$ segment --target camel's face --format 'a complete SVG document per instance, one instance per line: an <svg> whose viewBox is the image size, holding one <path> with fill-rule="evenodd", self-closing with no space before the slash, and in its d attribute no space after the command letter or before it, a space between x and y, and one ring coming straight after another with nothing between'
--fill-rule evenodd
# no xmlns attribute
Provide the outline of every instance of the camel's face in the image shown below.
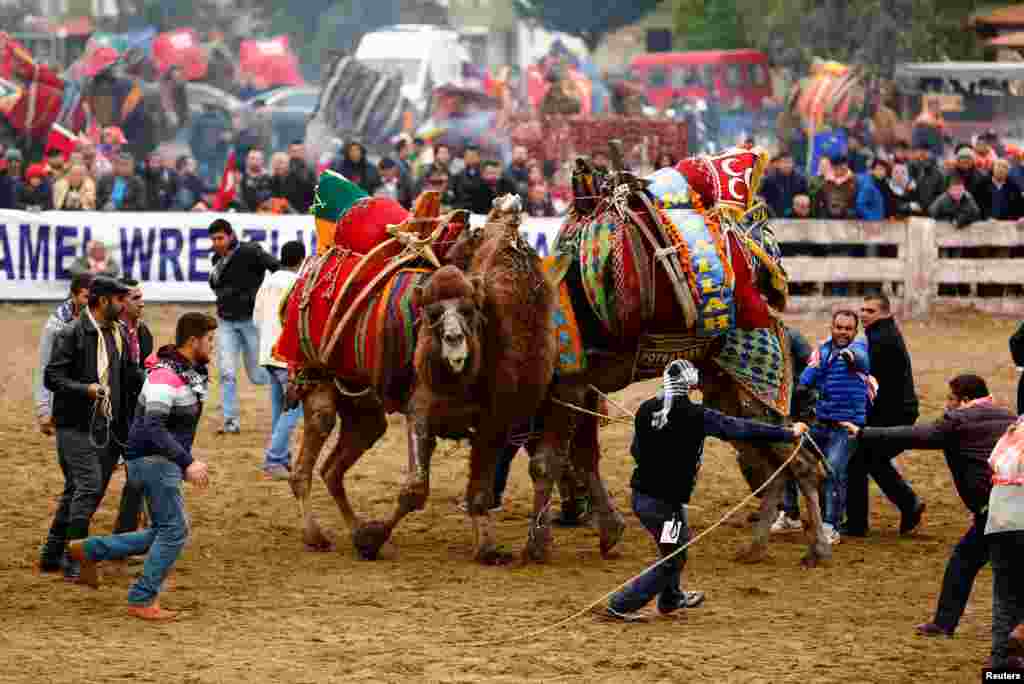
<svg viewBox="0 0 1024 684"><path fill-rule="evenodd" d="M463 299L446 299L428 306L426 312L433 330L440 344L442 360L455 375L461 374L465 369L470 356L469 336L474 332L477 312L472 303Z"/></svg>

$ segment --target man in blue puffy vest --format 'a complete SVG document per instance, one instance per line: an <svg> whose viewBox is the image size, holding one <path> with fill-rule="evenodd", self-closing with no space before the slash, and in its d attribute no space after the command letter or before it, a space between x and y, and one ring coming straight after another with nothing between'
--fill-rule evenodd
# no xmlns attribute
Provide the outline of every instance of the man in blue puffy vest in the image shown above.
<svg viewBox="0 0 1024 684"><path fill-rule="evenodd" d="M826 455L831 472L825 483L824 511L825 533L832 545L840 542L839 528L845 511L847 491L847 472L850 453L848 432L840 423L847 422L861 427L865 424L871 389L870 367L866 339L857 336L859 321L857 314L850 310L841 310L832 315L831 338L818 347L800 377L797 395L804 394L814 389L819 393L815 407L817 423L812 430L811 435Z"/></svg>

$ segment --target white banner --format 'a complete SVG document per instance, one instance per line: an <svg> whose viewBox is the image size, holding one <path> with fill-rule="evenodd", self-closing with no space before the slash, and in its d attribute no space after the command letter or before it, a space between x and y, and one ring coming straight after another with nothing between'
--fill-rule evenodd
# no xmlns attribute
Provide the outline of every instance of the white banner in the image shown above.
<svg viewBox="0 0 1024 684"><path fill-rule="evenodd" d="M85 253L85 244L94 239L105 243L125 275L141 282L148 302L211 302L215 299L208 284L211 252L207 228L214 219L222 217L230 221L242 241L254 241L278 258L282 244L297 239L307 245L307 254L315 253L314 219L310 215L268 216L249 214L181 213L32 212L0 210L0 301L21 300L60 300L67 296L71 264ZM562 222L560 218L526 219L522 233L542 256L546 256ZM484 216L472 216L473 226L482 223Z"/></svg>

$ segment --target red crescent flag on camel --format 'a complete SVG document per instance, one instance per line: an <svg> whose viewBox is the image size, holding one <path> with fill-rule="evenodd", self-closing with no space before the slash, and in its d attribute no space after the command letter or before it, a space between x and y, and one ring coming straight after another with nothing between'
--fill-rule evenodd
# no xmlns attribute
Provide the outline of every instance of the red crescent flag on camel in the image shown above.
<svg viewBox="0 0 1024 684"><path fill-rule="evenodd" d="M213 209L217 211L224 211L234 199L237 191L238 177L235 151L231 150L228 157L223 174L214 202Z"/></svg>

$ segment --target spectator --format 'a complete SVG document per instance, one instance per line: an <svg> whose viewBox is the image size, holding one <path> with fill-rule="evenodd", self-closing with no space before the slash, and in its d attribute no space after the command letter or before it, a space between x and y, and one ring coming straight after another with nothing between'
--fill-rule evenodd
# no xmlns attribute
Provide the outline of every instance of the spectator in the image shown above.
<svg viewBox="0 0 1024 684"><path fill-rule="evenodd" d="M924 211L945 191L946 179L927 146L921 145L914 148L914 159L911 165L911 175L918 189L918 201Z"/></svg>
<svg viewBox="0 0 1024 684"><path fill-rule="evenodd" d="M655 169L659 169L673 167L678 163L676 159L670 152L661 152L658 156L655 162Z"/></svg>
<svg viewBox="0 0 1024 684"><path fill-rule="evenodd" d="M398 162L389 158L384 158L378 164L378 172L382 183L374 195L380 197L387 197L393 199L406 209L411 209L414 199L413 192L406 176L402 174Z"/></svg>
<svg viewBox="0 0 1024 684"><path fill-rule="evenodd" d="M142 179L135 175L134 158L130 153L121 153L117 158L114 169L114 174L102 177L99 182L97 189L97 206L104 211L147 211L147 193L145 184Z"/></svg>
<svg viewBox="0 0 1024 684"><path fill-rule="evenodd" d="M395 144L394 150L395 156L394 160L399 170L400 175L407 180L412 179L412 167L410 162L410 158L412 154L412 146L409 140L403 134Z"/></svg>
<svg viewBox="0 0 1024 684"><path fill-rule="evenodd" d="M224 423L220 434L240 434L240 425L237 386L238 356L242 356L250 383L264 386L270 379L258 363L259 345L259 332L253 320L255 298L267 272L276 272L279 267L278 261L255 243L240 243L230 223L223 219L216 219L208 228L214 254L209 282L216 296L217 317L220 334L218 357Z"/></svg>
<svg viewBox="0 0 1024 684"><path fill-rule="evenodd" d="M215 186L226 165L231 148L232 132L227 126L222 114L210 107L206 107L196 118L191 126L188 141L189 147L198 164L198 174L206 185Z"/></svg>
<svg viewBox="0 0 1024 684"><path fill-rule="evenodd" d="M1015 416L1008 410L995 404L983 379L974 374L961 374L950 380L943 417L934 423L910 426L857 428L851 425L845 427L866 446L880 444L893 449L942 449L958 494L973 516L973 522L953 551L946 568L934 620L917 626L916 631L923 636L953 636L966 607L976 575L990 559L990 540L984 533L988 520L989 499L992 488L992 470L988 459L1000 437L1015 420Z"/></svg>
<svg viewBox="0 0 1024 684"><path fill-rule="evenodd" d="M977 202L986 181L985 175L979 172L975 166L975 156L971 147L964 145L958 149L955 161L955 169L949 175L947 182L947 188L953 175L959 175L963 182L966 189ZM987 208L978 203L984 216Z"/></svg>
<svg viewBox="0 0 1024 684"><path fill-rule="evenodd" d="M858 426L865 425L869 401L870 367L866 339L856 336L859 323L858 314L849 310L839 310L832 317L831 338L818 347L800 377L796 395L802 399L813 389L817 389L818 395L815 410L818 422L812 430L812 435L827 458L831 473L826 480L824 492L824 530L829 543L834 545L840 542L839 526L845 513L847 498L847 474L849 459L849 434L840 424L845 421Z"/></svg>
<svg viewBox="0 0 1024 684"><path fill-rule="evenodd" d="M147 191L147 202L149 211L167 211L171 209L178 192L178 179L176 173L170 165L170 159L165 159L163 154L158 150L150 154L143 175Z"/></svg>
<svg viewBox="0 0 1024 684"><path fill-rule="evenodd" d="M86 168L88 175L97 180L100 176L97 162L98 160L96 145L89 141L78 144L77 151L82 155L82 161Z"/></svg>
<svg viewBox="0 0 1024 684"><path fill-rule="evenodd" d="M1016 148L1015 146L1008 146L1007 154L1007 158L1011 163L1011 170L1009 176L1019 187L1024 188L1024 164L1021 163L1024 161L1024 150Z"/></svg>
<svg viewBox="0 0 1024 684"><path fill-rule="evenodd" d="M502 176L496 194L516 194L525 199L530 188L528 158L528 151L526 147L521 145L517 145L512 148L512 159Z"/></svg>
<svg viewBox="0 0 1024 684"><path fill-rule="evenodd" d="M61 331L76 320L83 309L88 305L89 289L94 278L93 273L73 273L70 283L70 295L53 312L48 318L44 326L40 342L40 364L36 377L35 388L36 416L42 434L49 436L54 434L55 428L52 411L52 394L44 385L43 376L51 355L55 339Z"/></svg>
<svg viewBox="0 0 1024 684"><path fill-rule="evenodd" d="M1009 177L1010 167L1008 161L997 158L993 164L991 176L984 186L989 211L985 218L996 220L1015 220L1024 216L1024 200L1020 186Z"/></svg>
<svg viewBox="0 0 1024 684"><path fill-rule="evenodd" d="M173 64L158 81L161 99L161 104L170 121L172 129L180 129L188 127L190 115L185 81L180 67Z"/></svg>
<svg viewBox="0 0 1024 684"><path fill-rule="evenodd" d="M113 174L117 160L120 156L125 145L127 145L127 140L121 128L116 126L109 126L102 131L102 144L97 157L97 179Z"/></svg>
<svg viewBox="0 0 1024 684"><path fill-rule="evenodd" d="M306 150L302 141L296 140L289 145L288 152L288 172L285 183L286 184L285 195L290 205L296 212L306 214L313 204L316 181L313 171L309 166L306 160Z"/></svg>
<svg viewBox="0 0 1024 684"><path fill-rule="evenodd" d="M44 211L52 209L52 195L50 187L46 179L47 175L46 168L43 164L33 164L26 169L25 181L19 188L16 203L18 209L29 211Z"/></svg>
<svg viewBox="0 0 1024 684"><path fill-rule="evenodd" d="M64 176L66 169L64 154L61 150L53 149L48 153L46 163L46 171L51 187L60 179Z"/></svg>
<svg viewBox="0 0 1024 684"><path fill-rule="evenodd" d="M471 209L474 204L474 197L485 195L485 186L481 172L480 153L477 147L470 145L465 148L463 156L464 168L452 180L452 189L455 196L456 204L459 208Z"/></svg>
<svg viewBox="0 0 1024 684"><path fill-rule="evenodd" d="M415 137L412 143L412 152L408 160L411 167L411 174L409 178L413 186L417 185L420 181L428 165L426 158L425 142L423 138Z"/></svg>
<svg viewBox="0 0 1024 684"><path fill-rule="evenodd" d="M95 184L92 178L88 177L85 166L81 164L72 165L67 174L53 186L53 209L67 211L80 210L93 211L96 207L96 191Z"/></svg>
<svg viewBox="0 0 1024 684"><path fill-rule="evenodd" d="M451 166L452 159L450 146L442 143L439 143L434 146L434 159L432 165L435 167L439 165L443 166L445 170L450 176L452 171Z"/></svg>
<svg viewBox="0 0 1024 684"><path fill-rule="evenodd" d="M287 178L289 170L289 159L287 153L283 152L275 152L271 157L269 188L270 193L273 198L287 201Z"/></svg>
<svg viewBox="0 0 1024 684"><path fill-rule="evenodd" d="M865 221L880 221L886 219L887 200L886 202L888 165L885 161L878 159L871 165L871 174L863 174L857 178L858 185L855 206L856 218Z"/></svg>
<svg viewBox="0 0 1024 684"><path fill-rule="evenodd" d="M70 265L69 270L72 274L90 273L95 276L102 275L112 278L118 278L120 274L119 264L111 257L105 244L99 240L91 240L87 245L86 254L78 258Z"/></svg>
<svg viewBox="0 0 1024 684"><path fill-rule="evenodd" d="M180 489L182 478L204 489L208 484L208 469L205 463L194 460L191 453L208 387L207 365L212 358L216 322L206 314L190 312L179 318L174 345L162 346L150 366L150 373L141 392L140 409L131 430L125 457L129 482L145 493L153 525L143 532L80 540L70 544L69 554L81 567L82 581L96 587L99 583L97 561L120 559L149 552L141 574L128 592L129 614L144 620L159 621L173 619L176 615L159 607L159 594L188 537L189 526Z"/></svg>
<svg viewBox="0 0 1024 684"><path fill-rule="evenodd" d="M366 159L366 151L363 145L355 141L350 141L343 149L343 154L332 163L331 169L341 174L346 178L360 187L371 196L376 192L381 182L376 170Z"/></svg>
<svg viewBox="0 0 1024 684"><path fill-rule="evenodd" d="M781 509L770 529L771 533L784 533L803 529L799 509L799 487L795 478L788 476L786 482ZM786 334L792 362L793 377L799 378L811 360L813 348L804 336L795 328L786 325ZM811 412L812 407L808 405L800 406L796 403L796 385L792 384L790 393L792 410L791 415L793 420L801 421L814 419Z"/></svg>
<svg viewBox="0 0 1024 684"><path fill-rule="evenodd" d="M798 194L793 197L792 208L786 212L786 217L794 219L808 219L812 218L811 205L811 201L809 196L805 194Z"/></svg>
<svg viewBox="0 0 1024 684"><path fill-rule="evenodd" d="M868 343L869 365L879 384L878 392L868 412L867 423L868 427L912 426L918 418L919 410L910 357L901 333L893 318L889 298L879 293L865 297L861 309ZM893 466L891 461L903 451L891 445L876 444L871 447L859 446L850 462L848 486L847 527L845 535L867 537L869 516L868 475L873 478L887 498L896 505L901 514L900 535L908 534L920 525L925 507L911 487Z"/></svg>
<svg viewBox="0 0 1024 684"><path fill-rule="evenodd" d="M911 179L909 170L906 164L897 163L892 166L892 174L887 184L888 190L886 194L887 204L887 217L904 218L911 215L920 215L924 212L920 202L916 183Z"/></svg>
<svg viewBox="0 0 1024 684"><path fill-rule="evenodd" d="M527 196L525 209L528 216L533 217L556 217L556 212L546 182L535 183L530 185Z"/></svg>
<svg viewBox="0 0 1024 684"><path fill-rule="evenodd" d="M792 155L784 151L775 158L774 171L764 181L761 191L766 203L774 216L783 217L794 203L794 198L801 194L807 194L808 190L807 181L802 174L795 170Z"/></svg>
<svg viewBox="0 0 1024 684"><path fill-rule="evenodd" d="M65 486L40 557L40 571L56 572L62 569L61 557L66 542L88 538L90 523L105 493L118 458L118 452L113 446L126 440L123 421L126 396L143 383L142 371L125 352L127 342L121 329L116 323L121 314L129 288L109 277L97 276L91 285L88 305L81 315L58 334L44 374L45 387L53 394L53 416L56 427L59 459L65 478ZM79 562L65 555L63 566L65 579L76 581L80 579Z"/></svg>
<svg viewBox="0 0 1024 684"><path fill-rule="evenodd" d="M251 149L246 158L245 172L242 181L240 191L235 201L235 206L241 211L255 213L259 207L268 197L272 197L270 177L267 173L264 164L264 153L258 149Z"/></svg>
<svg viewBox="0 0 1024 684"><path fill-rule="evenodd" d="M463 175L472 170L472 166L456 178L456 189L455 193L457 206L476 214L488 214L493 206L493 201L497 196L497 189L500 172L500 165L496 161L488 160L475 172L471 175Z"/></svg>
<svg viewBox="0 0 1024 684"><path fill-rule="evenodd" d="M944 151L945 124L939 101L925 96L922 100L922 111L914 121L912 131L912 141L914 149L927 149L931 158L935 159L942 158Z"/></svg>
<svg viewBox="0 0 1024 684"><path fill-rule="evenodd" d="M998 155L993 146L998 139L994 131L990 131L978 136L974 148L974 164L979 173L986 175L991 174L994 162L998 159Z"/></svg>
<svg viewBox="0 0 1024 684"><path fill-rule="evenodd" d="M823 186L815 199L816 205L816 214L819 218L834 219L847 219L856 217L855 206L857 190L857 180L848 167L846 157L838 156L831 159L832 172L825 179Z"/></svg>
<svg viewBox="0 0 1024 684"><path fill-rule="evenodd" d="M182 155L175 161L175 169L178 179L178 192L172 207L175 211L189 211L202 201L205 196L215 192L215 188L208 187L198 173L197 161L192 156Z"/></svg>
<svg viewBox="0 0 1024 684"><path fill-rule="evenodd" d="M848 156L850 169L855 175L866 174L871 168L871 154L864 146L862 138L858 134L849 135L848 142ZM896 148L898 151L902 143L896 143Z"/></svg>
<svg viewBox="0 0 1024 684"><path fill-rule="evenodd" d="M5 153L4 158L7 162L7 171L12 179L20 180L22 176L24 168L24 159L21 151L16 148L9 148Z"/></svg>
<svg viewBox="0 0 1024 684"><path fill-rule="evenodd" d="M21 154L17 149L11 148L6 151L2 160L3 166L0 170L0 209L16 209L19 191L21 187Z"/></svg>
<svg viewBox="0 0 1024 684"><path fill-rule="evenodd" d="M422 184L419 190L420 193L427 190L433 190L441 193L441 204L445 211L450 210L455 207L455 197L450 187L449 180L449 175L446 167L441 164L436 164L427 171Z"/></svg>
<svg viewBox="0 0 1024 684"><path fill-rule="evenodd" d="M966 190L962 178L955 174L950 178L950 183L947 191L933 202L929 209L929 216L936 220L953 222L959 229L981 219L981 212L973 197Z"/></svg>
<svg viewBox="0 0 1024 684"><path fill-rule="evenodd" d="M271 409L270 440L265 453L263 472L268 479L287 480L290 475L291 455L289 449L292 432L303 414L301 405L286 411L286 397L288 382L287 364L275 358L272 351L281 333L281 322L279 312L281 302L297 279L297 273L305 260L305 247L301 241L290 241L283 245L281 251L281 268L264 281L256 296L253 317L259 329L259 364L267 371L270 381Z"/></svg>

